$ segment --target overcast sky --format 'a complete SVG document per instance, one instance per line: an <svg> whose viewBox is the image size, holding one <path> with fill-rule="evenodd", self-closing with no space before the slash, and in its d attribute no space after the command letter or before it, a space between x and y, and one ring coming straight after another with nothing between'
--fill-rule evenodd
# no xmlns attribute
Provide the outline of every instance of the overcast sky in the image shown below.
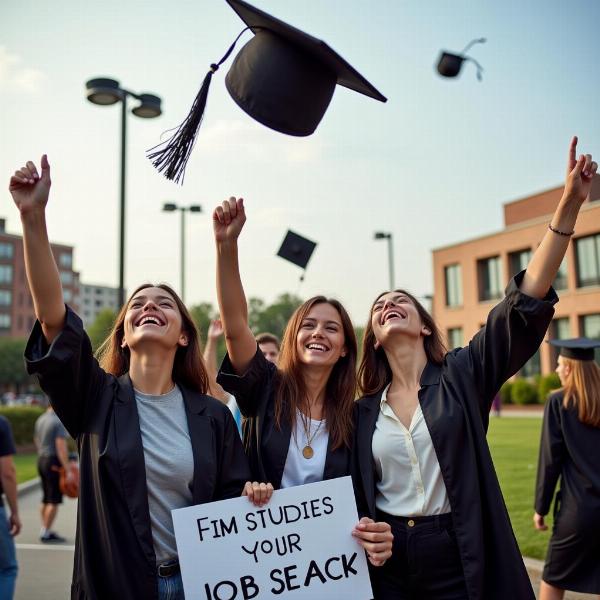
<svg viewBox="0 0 600 600"><path fill-rule="evenodd" d="M179 283L179 220L176 214L160 212L163 202L200 203L205 213L187 215L187 304L215 300L211 209L231 194L246 198L248 221L240 241L242 274L247 293L270 301L283 292L334 295L344 302L358 325L364 322L372 299L388 285L386 243L373 241L374 230L393 232L397 283L419 295L432 293L431 249L501 229L502 203L562 184L569 136L579 134L581 150L600 154L599 2L529 1L256 0L255 5L329 43L389 99L386 105L338 86L317 133L307 138L288 137L265 128L243 113L228 95L223 82L229 62L213 78L206 115L182 188L161 178L143 153L185 117L210 63L219 59L244 25L224 0L103 0L57 0L53 2L2 0L0 7L0 174L4 179L0 216L6 217L8 231L18 233L21 227L6 186L13 169L47 151L54 179L47 217L51 240L75 245L75 266L84 282L118 285L119 106L99 107L85 101L85 80L108 75L135 92L152 92L162 96L164 113L160 119L145 120L129 115L126 284L130 289L145 280ZM471 63L457 80L441 79L433 69L440 49L460 51L471 39L484 36L489 40L469 52L484 66L483 81L478 83ZM274 256L288 227L318 243L303 284L299 284L300 269Z"/></svg>

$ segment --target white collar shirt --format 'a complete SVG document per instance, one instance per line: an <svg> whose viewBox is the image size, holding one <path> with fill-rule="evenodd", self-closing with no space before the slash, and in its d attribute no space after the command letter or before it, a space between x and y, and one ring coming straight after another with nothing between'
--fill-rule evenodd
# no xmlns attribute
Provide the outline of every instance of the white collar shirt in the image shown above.
<svg viewBox="0 0 600 600"><path fill-rule="evenodd" d="M408 429L402 423L387 402L388 385L383 391L380 404L380 409L372 441L372 451L378 478L377 484L376 505L377 509L395 516L425 516L449 513L451 509L449 500L431 437L419 403Z"/></svg>

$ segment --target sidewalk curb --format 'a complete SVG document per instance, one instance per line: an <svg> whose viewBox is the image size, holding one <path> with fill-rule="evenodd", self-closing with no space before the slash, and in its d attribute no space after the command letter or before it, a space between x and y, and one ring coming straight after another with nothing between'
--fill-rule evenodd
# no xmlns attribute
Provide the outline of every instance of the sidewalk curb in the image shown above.
<svg viewBox="0 0 600 600"><path fill-rule="evenodd" d="M22 483L17 486L17 496L20 497L39 487L41 483L40 478L38 477Z"/></svg>

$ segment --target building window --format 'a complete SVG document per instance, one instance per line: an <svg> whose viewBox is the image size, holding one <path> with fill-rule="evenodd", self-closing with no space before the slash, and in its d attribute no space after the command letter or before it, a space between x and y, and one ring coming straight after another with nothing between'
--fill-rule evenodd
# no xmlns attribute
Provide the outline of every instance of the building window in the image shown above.
<svg viewBox="0 0 600 600"><path fill-rule="evenodd" d="M0 283L12 283L13 273L13 269L11 265L0 265Z"/></svg>
<svg viewBox="0 0 600 600"><path fill-rule="evenodd" d="M72 284L73 279L73 275L72 272L68 271L61 271L60 274L60 279L63 285L68 285Z"/></svg>
<svg viewBox="0 0 600 600"><path fill-rule="evenodd" d="M530 249L526 249L520 251L509 253L509 260L511 275L515 275L521 271L526 269L529 262L531 258L532 252Z"/></svg>
<svg viewBox="0 0 600 600"><path fill-rule="evenodd" d="M555 318L551 323L550 334L552 339L567 339L571 338L570 321L569 317ZM559 348L551 346L551 352L553 364L557 364Z"/></svg>
<svg viewBox="0 0 600 600"><path fill-rule="evenodd" d="M71 269L72 267L72 254L63 252L59 256L59 266L62 268Z"/></svg>
<svg viewBox="0 0 600 600"><path fill-rule="evenodd" d="M578 287L582 287L600 285L600 234L581 238L575 240L575 244L577 264L577 277Z"/></svg>
<svg viewBox="0 0 600 600"><path fill-rule="evenodd" d="M566 256L561 263L558 270L556 277L553 283L554 290L563 290L567 289L568 285L567 274L567 261Z"/></svg>
<svg viewBox="0 0 600 600"><path fill-rule="evenodd" d="M498 299L502 298L502 286L501 265L500 256L495 256L490 258L477 261L479 296L479 301L486 301Z"/></svg>
<svg viewBox="0 0 600 600"><path fill-rule="evenodd" d="M7 259L13 258L14 254L14 248L13 244L5 242L0 242L0 258L9 258Z"/></svg>
<svg viewBox="0 0 600 600"><path fill-rule="evenodd" d="M65 289L67 290L63 290L63 298L65 302L71 302L73 296L71 290Z"/></svg>
<svg viewBox="0 0 600 600"><path fill-rule="evenodd" d="M447 331L447 336L449 348L450 349L458 348L464 346L463 339L463 330L460 326L456 328L449 328Z"/></svg>
<svg viewBox="0 0 600 600"><path fill-rule="evenodd" d="M0 306L11 306L12 300L12 295L11 291L5 290L0 290Z"/></svg>
<svg viewBox="0 0 600 600"><path fill-rule="evenodd" d="M461 265L459 264L445 266L446 305L450 307L462 306L463 302L461 276Z"/></svg>
<svg viewBox="0 0 600 600"><path fill-rule="evenodd" d="M0 329L9 329L11 326L11 316L8 314L0 314Z"/></svg>
<svg viewBox="0 0 600 600"><path fill-rule="evenodd" d="M581 317L581 327L582 335L589 338L600 339L600 314L596 314L586 315ZM600 348L595 348L595 360L600 363Z"/></svg>

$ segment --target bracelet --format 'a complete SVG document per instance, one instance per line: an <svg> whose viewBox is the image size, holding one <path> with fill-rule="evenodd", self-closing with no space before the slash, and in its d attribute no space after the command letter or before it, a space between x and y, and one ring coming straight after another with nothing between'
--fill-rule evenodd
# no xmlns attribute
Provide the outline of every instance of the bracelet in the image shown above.
<svg viewBox="0 0 600 600"><path fill-rule="evenodd" d="M550 223L547 228L552 232L562 236L568 237L572 236L575 232L575 229L570 232L564 232L554 228Z"/></svg>

